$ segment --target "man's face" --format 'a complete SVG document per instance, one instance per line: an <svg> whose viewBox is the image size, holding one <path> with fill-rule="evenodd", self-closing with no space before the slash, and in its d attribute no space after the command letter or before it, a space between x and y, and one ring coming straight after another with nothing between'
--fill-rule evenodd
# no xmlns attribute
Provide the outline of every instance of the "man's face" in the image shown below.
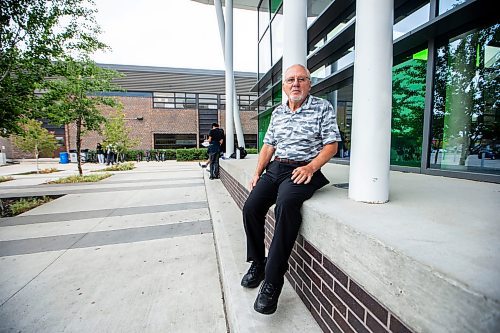
<svg viewBox="0 0 500 333"><path fill-rule="evenodd" d="M311 83L307 73L305 69L300 66L293 66L288 69L285 74L285 77L283 81L283 88L285 93L288 97L288 99L294 102L301 102L305 100L309 93L311 88Z"/></svg>

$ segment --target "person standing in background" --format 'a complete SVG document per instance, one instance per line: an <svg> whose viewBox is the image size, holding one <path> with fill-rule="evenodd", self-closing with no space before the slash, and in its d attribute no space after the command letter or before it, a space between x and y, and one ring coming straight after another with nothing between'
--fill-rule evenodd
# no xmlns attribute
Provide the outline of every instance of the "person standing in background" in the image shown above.
<svg viewBox="0 0 500 333"><path fill-rule="evenodd" d="M219 161L221 150L221 146L224 140L224 134L223 130L219 128L219 124L213 122L212 127L209 133L208 141L209 143L208 151L209 157L210 175L210 179L219 179Z"/></svg>
<svg viewBox="0 0 500 333"><path fill-rule="evenodd" d="M96 148L96 152L98 159L98 163L100 164L104 164L105 160L104 151L102 147L101 143L98 143Z"/></svg>

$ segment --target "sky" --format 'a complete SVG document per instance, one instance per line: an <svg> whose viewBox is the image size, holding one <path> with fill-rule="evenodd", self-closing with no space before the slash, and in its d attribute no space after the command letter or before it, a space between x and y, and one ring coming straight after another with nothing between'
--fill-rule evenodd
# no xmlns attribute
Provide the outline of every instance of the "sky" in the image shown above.
<svg viewBox="0 0 500 333"><path fill-rule="evenodd" d="M98 11L96 19L103 31L99 39L111 47L111 51L95 53L93 57L95 62L108 64L137 65L182 68L213 69L224 70L224 63L216 14L215 7L187 0L95 0ZM234 27L233 35L234 51L233 59L235 71L257 72L257 13L253 11L234 9L233 17Z"/></svg>

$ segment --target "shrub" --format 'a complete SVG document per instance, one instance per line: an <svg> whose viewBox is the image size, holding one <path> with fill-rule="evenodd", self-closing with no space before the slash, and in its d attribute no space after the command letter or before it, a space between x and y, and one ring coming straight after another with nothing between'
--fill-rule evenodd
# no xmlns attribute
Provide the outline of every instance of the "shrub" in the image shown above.
<svg viewBox="0 0 500 333"><path fill-rule="evenodd" d="M187 149L177 149L176 151L177 161L188 161L201 160L205 160L208 158L207 151L205 148L201 149L195 148L191 148Z"/></svg>
<svg viewBox="0 0 500 333"><path fill-rule="evenodd" d="M14 179L13 177L9 176L0 176L0 182L4 182L9 181Z"/></svg>
<svg viewBox="0 0 500 333"><path fill-rule="evenodd" d="M104 174L85 175L79 176L81 175L76 175L58 179L53 181L47 182L50 184L61 184L70 183L91 182L96 182L109 177L113 174L107 173Z"/></svg>
<svg viewBox="0 0 500 333"><path fill-rule="evenodd" d="M15 202L10 205L10 210L14 216L25 212L43 204L52 201L53 199L45 196L41 198L24 198L19 200Z"/></svg>
<svg viewBox="0 0 500 333"><path fill-rule="evenodd" d="M135 167L134 163L130 162L125 162L127 163L116 164L101 170L95 170L95 172L106 171L124 171L133 170Z"/></svg>
<svg viewBox="0 0 500 333"><path fill-rule="evenodd" d="M176 150L174 149L152 149L154 150L149 150L149 151L151 155L151 160L155 160L157 154L163 154L164 161L165 160L175 160L176 158ZM143 155L145 158L145 151Z"/></svg>
<svg viewBox="0 0 500 333"><path fill-rule="evenodd" d="M47 174L57 172L59 172L59 170L55 168L52 168L48 169L43 169L38 172L42 174Z"/></svg>
<svg viewBox="0 0 500 333"><path fill-rule="evenodd" d="M258 152L257 148L246 148L247 153L250 154L258 154Z"/></svg>
<svg viewBox="0 0 500 333"><path fill-rule="evenodd" d="M137 160L137 155L142 152L144 157L144 152L141 150L129 150L124 153L125 157L124 157L126 161L133 161Z"/></svg>

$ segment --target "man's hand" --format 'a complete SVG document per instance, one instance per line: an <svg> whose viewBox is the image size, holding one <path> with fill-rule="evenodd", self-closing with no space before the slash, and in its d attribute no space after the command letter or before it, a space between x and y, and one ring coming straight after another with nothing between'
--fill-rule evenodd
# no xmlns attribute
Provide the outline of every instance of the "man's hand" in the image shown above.
<svg viewBox="0 0 500 333"><path fill-rule="evenodd" d="M260 176L256 175L255 174L249 184L249 189L251 192L256 185L260 178Z"/></svg>
<svg viewBox="0 0 500 333"><path fill-rule="evenodd" d="M306 166L298 167L292 171L292 178L291 176L292 181L296 184L303 184L301 183L307 184L311 181L314 171L313 167L309 165L304 165Z"/></svg>
<svg viewBox="0 0 500 333"><path fill-rule="evenodd" d="M314 172L318 170L334 156L337 151L338 142L333 142L325 145L317 156L308 164L304 166L296 168L292 171L292 175L291 180L296 184L308 184L311 180L313 176Z"/></svg>

